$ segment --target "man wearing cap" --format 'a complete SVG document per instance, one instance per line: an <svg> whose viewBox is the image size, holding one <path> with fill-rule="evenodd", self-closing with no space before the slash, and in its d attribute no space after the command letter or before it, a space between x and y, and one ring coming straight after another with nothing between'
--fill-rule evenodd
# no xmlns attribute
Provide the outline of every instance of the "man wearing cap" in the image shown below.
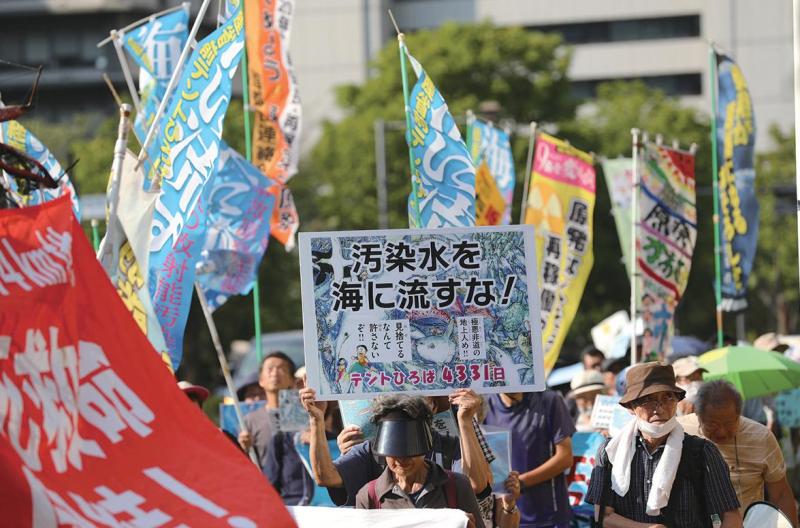
<svg viewBox="0 0 800 528"><path fill-rule="evenodd" d="M365 484L357 493L355 507L363 509L444 508L457 508L471 515L472 521L477 528L484 527L474 492L466 476L444 470L441 466L433 462L425 460L425 456L433 447L431 426L432 412L422 399L401 395L393 395L376 399L373 403L371 420L379 426L372 452L386 458L386 467L379 477Z"/></svg>
<svg viewBox="0 0 800 528"><path fill-rule="evenodd" d="M594 504L596 520L605 527L644 527L663 526L689 528L712 527L712 517L720 519L722 527L740 527L742 523L740 505L730 479L728 468L718 450L711 442L685 433L675 417L677 404L685 395L685 391L676 385L673 367L656 362L633 365L627 372L625 392L620 401L636 417L622 431L599 449L596 464L591 476L586 502Z"/></svg>
<svg viewBox="0 0 800 528"><path fill-rule="evenodd" d="M595 400L598 395L606 393L607 389L603 376L598 370L584 370L574 377L570 384L571 390L567 396L575 401L577 412L575 427L578 432L590 432L595 431L591 424L591 417Z"/></svg>
<svg viewBox="0 0 800 528"><path fill-rule="evenodd" d="M708 371L699 365L697 357L693 356L677 359L672 365L676 381L676 385L685 391L685 398L679 402L677 410L679 416L687 415L694 412L695 399L699 388L703 381L703 374Z"/></svg>
<svg viewBox="0 0 800 528"><path fill-rule="evenodd" d="M757 422L741 416L743 402L740 392L729 382L722 379L703 383L697 394L694 414L678 418L687 433L705 437L716 445L730 469L732 482L744 512L752 502L765 500L765 490L767 499L785 513L795 526L797 521L797 508L791 488L786 477L786 468L782 452L777 440L767 427Z"/></svg>

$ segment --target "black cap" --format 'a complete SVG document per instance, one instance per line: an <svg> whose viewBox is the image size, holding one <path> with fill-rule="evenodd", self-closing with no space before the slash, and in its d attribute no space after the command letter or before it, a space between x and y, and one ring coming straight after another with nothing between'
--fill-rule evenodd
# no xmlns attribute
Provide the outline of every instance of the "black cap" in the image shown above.
<svg viewBox="0 0 800 528"><path fill-rule="evenodd" d="M378 429L373 448L374 453L381 456L404 457L420 456L429 453L432 448L432 431L426 420L414 420L404 413L400 412L393 412L382 419L378 425Z"/></svg>

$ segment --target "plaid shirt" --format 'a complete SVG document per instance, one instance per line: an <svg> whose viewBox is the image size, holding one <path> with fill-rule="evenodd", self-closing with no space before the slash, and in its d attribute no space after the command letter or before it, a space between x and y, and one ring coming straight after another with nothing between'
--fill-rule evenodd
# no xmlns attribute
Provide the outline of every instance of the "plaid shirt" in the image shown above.
<svg viewBox="0 0 800 528"><path fill-rule="evenodd" d="M496 458L486 440L482 430L476 418L473 416L472 423L473 427L481 449L484 456L488 464L491 464Z"/></svg>
<svg viewBox="0 0 800 528"><path fill-rule="evenodd" d="M699 489L700 483L693 482L690 476L677 474L670 495L670 512L674 526L687 528L711 526L710 515L717 514L721 517L724 512L738 509L740 505L730 479L728 468L715 445L707 441L703 441L703 457L705 464L704 489ZM631 465L631 477L629 492L622 498L610 489L610 499L606 505L612 507L617 514L634 521L645 523L665 523L664 514L654 517L646 514L646 504L656 466L664 451L664 446L659 446L653 454L649 453L641 437L637 435L636 450ZM607 442L598 450L597 463L593 469L585 502L599 505L610 466L605 450ZM700 496L704 497L708 518L701 518L702 504L697 500ZM688 456L685 448L681 457Z"/></svg>

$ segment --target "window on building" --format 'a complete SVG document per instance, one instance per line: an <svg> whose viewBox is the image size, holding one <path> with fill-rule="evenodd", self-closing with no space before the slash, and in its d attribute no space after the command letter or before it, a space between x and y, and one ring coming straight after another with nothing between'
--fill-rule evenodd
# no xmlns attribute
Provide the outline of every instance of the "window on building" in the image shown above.
<svg viewBox="0 0 800 528"><path fill-rule="evenodd" d="M599 79L575 81L571 82L571 93L574 98L581 100L595 98L598 85L604 82L641 80L649 87L660 90L670 96L702 95L702 75L698 73L684 73L680 74L638 77L634 78Z"/></svg>
<svg viewBox="0 0 800 528"><path fill-rule="evenodd" d="M668 17L585 22L535 26L528 26L527 30L559 33L566 42L572 44L607 43L642 40L696 37L700 36L700 15L685 15Z"/></svg>

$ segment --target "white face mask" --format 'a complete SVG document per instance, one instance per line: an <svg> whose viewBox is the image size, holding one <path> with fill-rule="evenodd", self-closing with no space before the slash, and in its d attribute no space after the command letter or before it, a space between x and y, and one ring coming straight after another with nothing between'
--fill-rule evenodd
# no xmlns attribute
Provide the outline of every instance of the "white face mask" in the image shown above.
<svg viewBox="0 0 800 528"><path fill-rule="evenodd" d="M674 416L666 422L659 424L651 423L637 417L637 425L639 430L655 438L660 438L670 433L678 424L676 419Z"/></svg>
<svg viewBox="0 0 800 528"><path fill-rule="evenodd" d="M701 385L702 385L702 381L691 381L691 382L677 385L686 391L686 399L693 403L695 399Z"/></svg>

